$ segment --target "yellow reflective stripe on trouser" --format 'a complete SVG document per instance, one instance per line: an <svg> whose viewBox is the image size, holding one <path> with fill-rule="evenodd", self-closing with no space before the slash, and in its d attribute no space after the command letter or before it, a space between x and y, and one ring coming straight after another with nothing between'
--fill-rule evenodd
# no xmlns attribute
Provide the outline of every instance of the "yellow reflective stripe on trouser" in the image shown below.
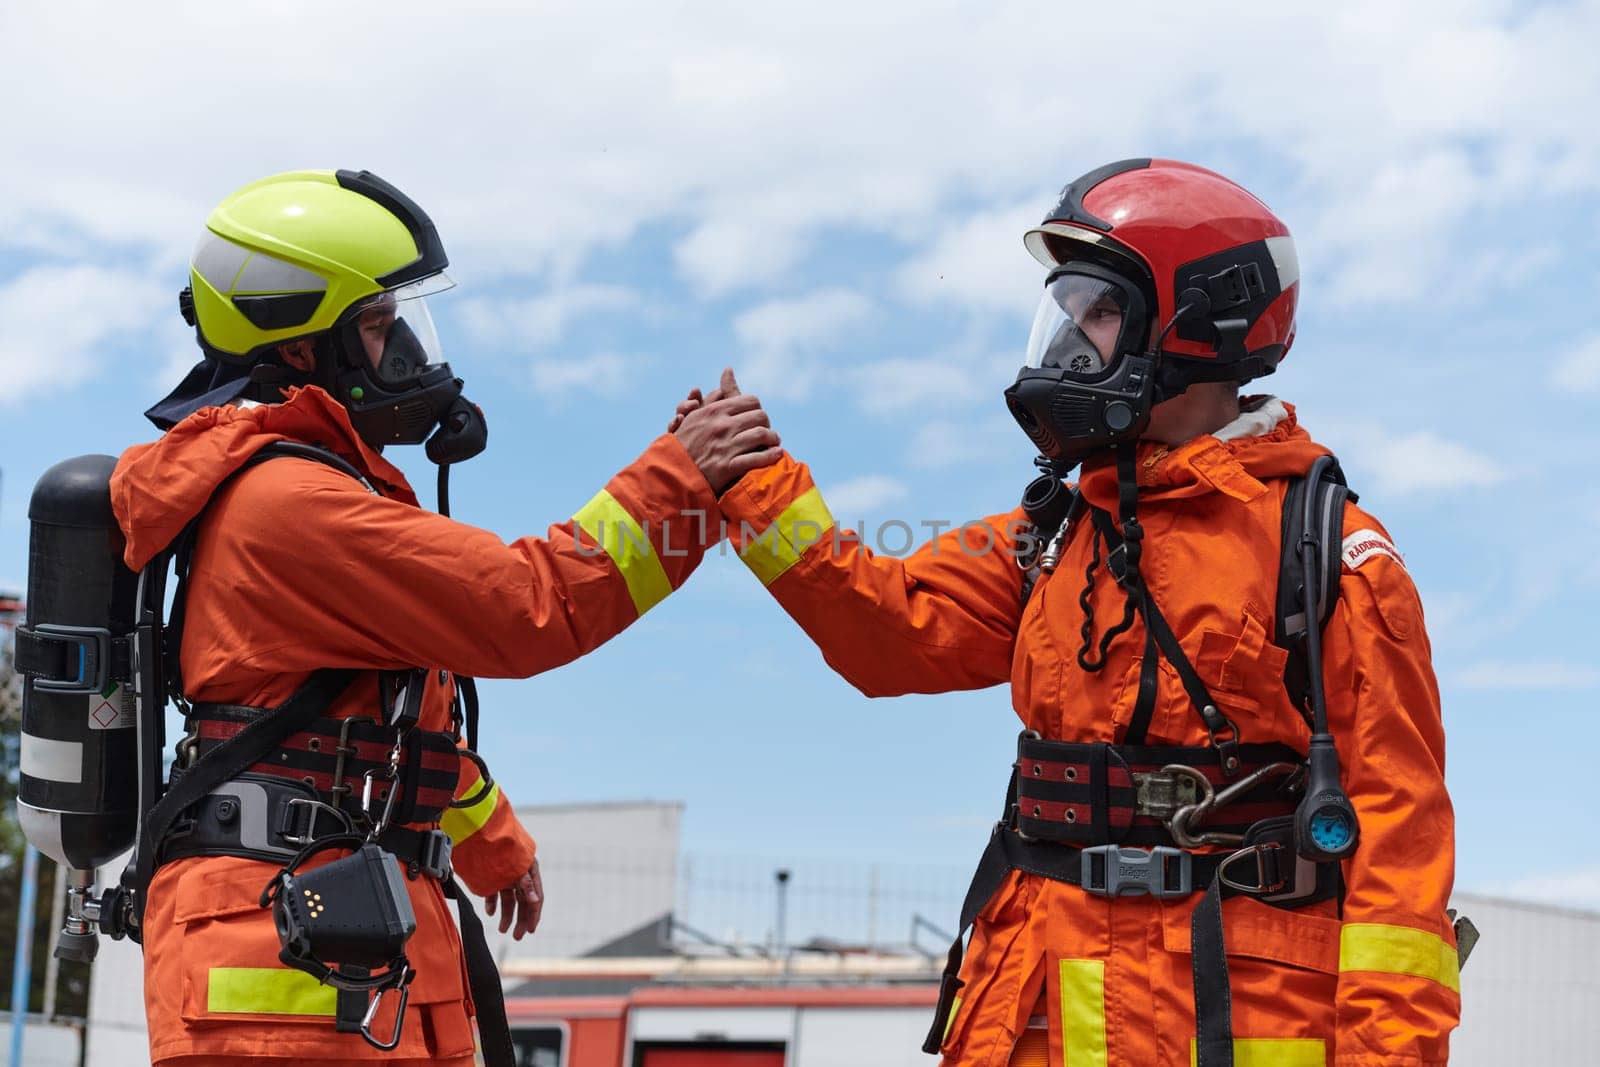
<svg viewBox="0 0 1600 1067"><path fill-rule="evenodd" d="M948 1040L950 1033L955 1021L961 1005L961 999L958 995L953 1001L952 1006L948 1014L941 1039L941 1043Z"/></svg>
<svg viewBox="0 0 1600 1067"><path fill-rule="evenodd" d="M1401 926L1367 923L1349 923L1341 930L1339 972L1362 971L1409 975L1431 980L1460 993L1458 952L1440 937L1427 931Z"/></svg>
<svg viewBox="0 0 1600 1067"><path fill-rule="evenodd" d="M608 491L602 490L574 516L574 521L600 545L616 564L627 586L637 612L641 616L671 593L672 587L660 560L654 551L643 528Z"/></svg>
<svg viewBox="0 0 1600 1067"><path fill-rule="evenodd" d="M1106 1017L1104 991L1104 962L1095 960L1061 960L1060 965L1061 1018L1063 1053L1066 1067L1107 1067Z"/></svg>
<svg viewBox="0 0 1600 1067"><path fill-rule="evenodd" d="M301 971L283 968L257 968L219 967L209 969L207 988L207 1013L256 1014L280 1014L334 1016L336 1007L336 989L320 984L314 977Z"/></svg>
<svg viewBox="0 0 1600 1067"><path fill-rule="evenodd" d="M813 487L790 504L769 527L747 540L741 552L741 558L765 585L769 585L798 562L807 548L819 542L834 527L834 519L822 498L819 490Z"/></svg>
<svg viewBox="0 0 1600 1067"><path fill-rule="evenodd" d="M1321 1038L1288 1038L1278 1039L1256 1038L1237 1038L1233 1040L1234 1067L1326 1067L1326 1045ZM1197 1041L1191 1038L1191 1067L1198 1063Z"/></svg>
<svg viewBox="0 0 1600 1067"><path fill-rule="evenodd" d="M499 795L498 783L492 785L483 799L465 808L448 808L441 817L440 826L450 838L453 846L458 845L482 828L494 813Z"/></svg>

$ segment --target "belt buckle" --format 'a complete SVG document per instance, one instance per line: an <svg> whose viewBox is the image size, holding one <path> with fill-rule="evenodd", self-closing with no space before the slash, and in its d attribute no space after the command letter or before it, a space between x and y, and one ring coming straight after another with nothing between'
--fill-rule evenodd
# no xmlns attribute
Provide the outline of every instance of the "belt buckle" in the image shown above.
<svg viewBox="0 0 1600 1067"><path fill-rule="evenodd" d="M1217 875L1222 884L1233 891L1255 897L1265 902L1287 905L1314 895L1318 888L1317 864L1300 856L1291 846L1278 841L1269 840L1253 844L1230 855L1219 865ZM1229 869L1247 859L1254 859L1256 881L1253 885L1237 881Z"/></svg>
<svg viewBox="0 0 1600 1067"><path fill-rule="evenodd" d="M1186 896L1193 892L1190 853L1168 846L1157 846L1147 850L1110 844L1081 849L1081 887L1091 894L1108 897L1143 895L1164 899Z"/></svg>
<svg viewBox="0 0 1600 1067"><path fill-rule="evenodd" d="M453 845L448 833L440 829L433 829L426 834L426 842L419 857L419 870L441 882L452 875L451 858Z"/></svg>
<svg viewBox="0 0 1600 1067"><path fill-rule="evenodd" d="M337 820L340 828L334 832L353 832L353 825L345 813L335 807L320 800L294 796L286 802L281 822L286 825L278 832L281 839L297 848L304 848L323 836L317 833L318 816L323 812L327 812ZM309 809L304 834L293 832L295 820L294 810L298 805Z"/></svg>
<svg viewBox="0 0 1600 1067"><path fill-rule="evenodd" d="M1199 788L1194 776L1163 770L1148 772L1134 772L1131 776L1136 788L1135 813L1165 822L1182 808L1195 805L1199 799Z"/></svg>
<svg viewBox="0 0 1600 1067"><path fill-rule="evenodd" d="M334 750L336 759L330 792L336 804L343 802L345 795L353 792L353 786L344 783L344 776L348 757L359 754L359 748L349 744L349 734L353 725L358 722L368 722L376 724L376 720L363 716L350 716L340 720L338 742Z"/></svg>

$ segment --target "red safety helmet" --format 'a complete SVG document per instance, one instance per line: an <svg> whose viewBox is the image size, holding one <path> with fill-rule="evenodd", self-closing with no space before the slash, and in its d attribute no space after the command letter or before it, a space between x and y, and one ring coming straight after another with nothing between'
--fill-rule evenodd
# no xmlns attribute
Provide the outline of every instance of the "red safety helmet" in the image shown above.
<svg viewBox="0 0 1600 1067"><path fill-rule="evenodd" d="M1174 396L1196 381L1247 381L1272 372L1293 342L1299 273L1295 247L1287 226L1253 195L1225 177L1192 164L1162 159L1131 159L1103 166L1069 184L1043 223L1025 234L1025 245L1035 258L1051 269L1070 262L1090 262L1127 276L1144 291L1152 343L1160 339L1158 399Z"/></svg>

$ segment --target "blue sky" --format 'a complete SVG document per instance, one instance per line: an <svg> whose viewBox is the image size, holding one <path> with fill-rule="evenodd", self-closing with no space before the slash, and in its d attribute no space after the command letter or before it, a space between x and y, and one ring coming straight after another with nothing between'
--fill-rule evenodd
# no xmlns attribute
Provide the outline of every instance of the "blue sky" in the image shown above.
<svg viewBox="0 0 1600 1067"><path fill-rule="evenodd" d="M815 4L777 16L752 5L544 4L535 14L491 4L319 6L297 3L186 6L171 19L94 8L95 40L75 36L72 4L0 13L0 68L28 102L0 120L8 158L0 174L0 588L25 584L27 491L52 461L149 438L140 414L194 358L173 301L206 210L245 180L298 166L371 168L415 196L438 222L460 287L433 302L450 359L490 418L491 450L455 473L456 516L513 538L565 519L660 430L678 397L732 363L843 517L961 520L1010 508L1031 473L1031 451L999 401L1018 364L1041 277L1020 241L1063 183L1104 161L1140 154L1185 158L1228 173L1263 197L1296 232L1304 276L1298 341L1270 389L1294 403L1395 537L1424 597L1444 697L1462 887L1600 907L1600 854L1583 820L1600 665L1592 645L1600 491L1592 472L1600 394L1600 329L1589 310L1600 278L1600 139L1590 117L1600 86L1588 45L1600 36L1600 4L1283 5L1232 27L1191 5L1156 3L1137 21L1054 5ZM1016 725L1005 690L868 702L841 681L734 558L711 558L687 587L589 659L534 680L484 684L486 748L509 792L526 803L645 797L686 800L685 845L712 852L966 866L999 803ZM401 460L429 500L433 473L419 453Z"/></svg>

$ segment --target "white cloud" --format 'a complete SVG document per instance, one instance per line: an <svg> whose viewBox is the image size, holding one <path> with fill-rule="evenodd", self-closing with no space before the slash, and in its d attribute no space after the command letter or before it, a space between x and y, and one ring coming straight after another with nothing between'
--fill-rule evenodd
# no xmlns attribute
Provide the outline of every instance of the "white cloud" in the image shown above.
<svg viewBox="0 0 1600 1067"><path fill-rule="evenodd" d="M142 338L173 305L171 295L148 278L132 272L80 265L40 265L6 281L0 291L0 406L14 404L31 395L66 390L88 378L101 363L99 354L111 344Z"/></svg>
<svg viewBox="0 0 1600 1067"><path fill-rule="evenodd" d="M853 329L869 319L874 309L872 302L857 292L838 288L822 288L799 298L772 300L740 313L733 321L734 332L743 349L739 364L740 373L758 393L769 396L807 397L816 385L823 366L819 356Z"/></svg>
<svg viewBox="0 0 1600 1067"><path fill-rule="evenodd" d="M920 305L956 304L1010 315L1025 325L1043 293L1044 270L1023 247L1022 238L1027 229L1039 222L1049 205L1051 189L1042 186L1020 202L956 219L939 220L929 227L935 236L923 251L901 266L896 275L897 289L906 301Z"/></svg>
<svg viewBox="0 0 1600 1067"><path fill-rule="evenodd" d="M1557 360L1552 376L1553 384L1560 389L1578 392L1590 392L1600 388L1600 334L1595 334L1577 343Z"/></svg>
<svg viewBox="0 0 1600 1067"><path fill-rule="evenodd" d="M573 359L544 359L534 361L531 367L531 381L535 392L554 402L561 403L578 393L592 393L611 398L623 394L646 361L636 358L628 358L612 353L600 353L589 357Z"/></svg>
<svg viewBox="0 0 1600 1067"><path fill-rule="evenodd" d="M673 249L673 258L679 272L704 297L715 297L740 288L767 283L783 276L806 251L807 242L800 233L747 217L711 220L697 227Z"/></svg>
<svg viewBox="0 0 1600 1067"><path fill-rule="evenodd" d="M616 286L585 284L570 284L557 286L535 297L519 299L468 298L454 312L461 317L468 335L478 342L523 351L546 347L561 340L572 323L581 317L624 308L640 299L628 289Z"/></svg>
<svg viewBox="0 0 1600 1067"><path fill-rule="evenodd" d="M899 503L909 498L910 492L908 486L900 480L885 475L865 475L828 488L822 493L829 507L840 522L851 523L870 513L875 513L885 507Z"/></svg>
<svg viewBox="0 0 1600 1067"><path fill-rule="evenodd" d="M1455 680L1466 688L1493 690L1576 690L1600 687L1600 669L1590 665L1555 661L1481 661L1454 674Z"/></svg>
<svg viewBox="0 0 1600 1067"><path fill-rule="evenodd" d="M684 9L641 3L548 3L536 11L480 0L451 8L398 0L376 21L362 8L239 2L187 17L187 34L167 34L130 8L26 4L10 12L0 58L17 83L36 87L28 107L8 117L8 167L0 179L0 242L38 249L78 237L186 249L207 207L245 180L298 165L369 165L429 207L457 261L492 274L570 273L594 255L621 255L646 225L684 226L677 267L706 293L774 277L779 264L835 226L892 236L916 249L907 268L915 291L932 291L941 264L957 298L1002 308L1012 297L1010 256L1027 268L1008 214L1047 207L1036 195L1111 157L1196 145L1195 130L1227 130L1200 160L1227 170L1239 145L1266 151L1283 169L1262 191L1270 203L1292 204L1305 262L1327 264L1333 290L1354 301L1409 299L1425 270L1451 262L1450 251L1515 251L1521 234L1473 232L1478 207L1600 189L1600 134L1588 117L1600 80L1587 48L1600 32L1600 12L1591 3L1520 10L1501 2L1282 4L1228 30L1228 49L1194 46L1220 38L1212 12L1191 4L1158 1L1136 27L1115 6L1074 12L1075 33L1100 42L1136 39L1149 61L1129 80L1124 48L1078 49L1065 84L1059 40L1039 31L1057 12L1042 2L948 12L909 2L820 3L787 13L780 38L760 11L726 0ZM964 219L999 242L997 276L943 257L960 249ZM261 107L258 71L261 55L274 55L272 108ZM1085 107L1082 87L1117 85L1116 107ZM379 97L386 104L359 118L329 100ZM104 168L105 158L181 160L182 166ZM308 39L284 10L314 13L323 32ZM364 40L364 63L350 65L343 42ZM75 31L90 16L101 30L91 41ZM939 219L946 235L926 240Z"/></svg>
<svg viewBox="0 0 1600 1067"><path fill-rule="evenodd" d="M1505 482L1512 474L1508 467L1467 444L1424 430L1396 434L1370 422L1341 424L1331 418L1326 422L1339 429L1340 453L1350 467L1384 493L1395 496L1421 492L1440 492L1493 486Z"/></svg>

